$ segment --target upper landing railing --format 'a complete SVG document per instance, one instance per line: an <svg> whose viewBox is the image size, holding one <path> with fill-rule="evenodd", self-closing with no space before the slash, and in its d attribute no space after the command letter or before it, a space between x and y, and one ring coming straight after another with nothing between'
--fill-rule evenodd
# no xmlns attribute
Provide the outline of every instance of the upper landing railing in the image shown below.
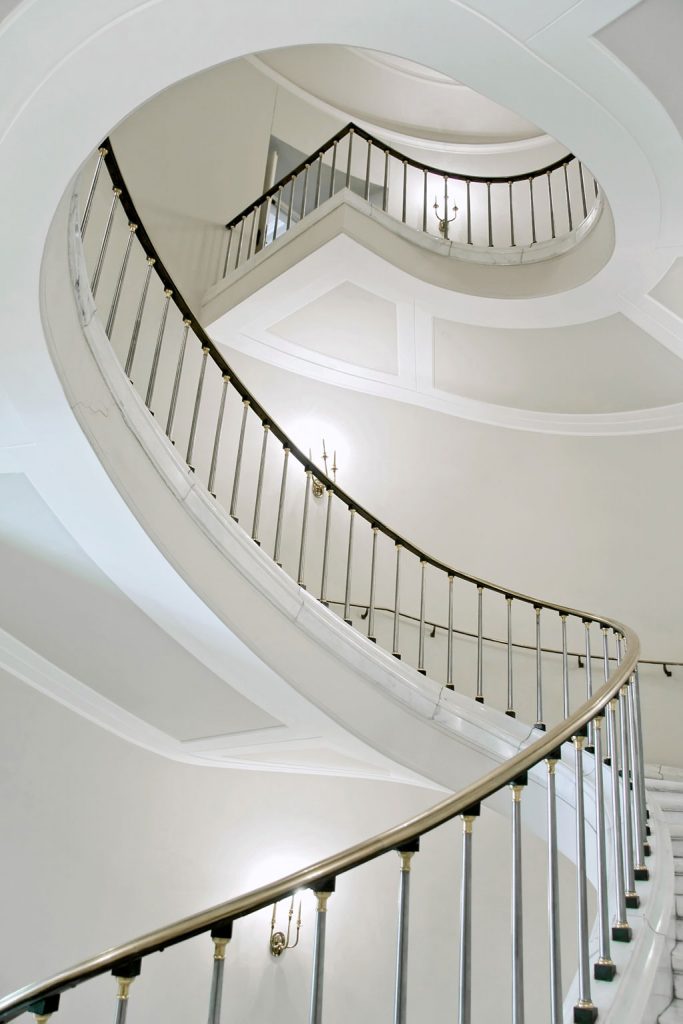
<svg viewBox="0 0 683 1024"><path fill-rule="evenodd" d="M514 685L515 658L533 680L530 716L539 729L534 742L481 779L419 816L296 873L102 953L43 982L27 986L0 1000L0 1024L28 1010L43 1024L58 1008L63 993L109 971L117 978L116 1024L125 1024L130 986L149 956L201 934L210 934L213 966L208 994L208 1024L220 1024L226 948L238 920L308 887L318 897L308 1024L322 1024L325 962L325 925L330 897L339 888L331 908L344 899L343 875L393 850L400 855L393 1024L406 1024L409 971L409 889L411 866L422 836L459 815L462 819L457 1024L473 1024L472 922L478 911L471 898L475 824L483 802L507 787L511 798L510 872L499 857L489 886L510 892L511 1021L524 1024L524 973L549 987L548 1022L563 1024L563 982L560 949L560 916L568 894L560 889L556 777L568 769L561 762L561 744L572 741L577 892L568 899L577 908L578 996L570 1015L578 1023L598 1018L591 985L609 983L617 974L610 943L631 941L628 908L638 906L637 882L649 877L644 859L649 853L638 674L639 640L632 631L616 621L522 594L454 569L433 558L381 523L329 478L284 433L237 378L190 311L146 234L107 141L102 147L84 207L74 255L79 267L75 288L90 288L99 320L137 394L134 400L153 415L159 437L207 490L295 580L331 605L332 586L340 586L338 605L350 627L359 603L368 611L363 624L369 639L450 686L468 690L481 702L499 702L509 715L517 715L519 694ZM534 879L527 885L547 887L548 957L531 963L524 953L522 846L523 795L530 771L547 790L548 880ZM596 863L598 948L592 971L589 952L588 862ZM579 692L569 684L569 639L586 654ZM426 621L438 622L442 643L426 660ZM555 725L546 730L543 698L556 697ZM594 771L594 798L585 803L584 760ZM541 642L541 622L557 631L561 643L549 647ZM485 613L504 635L491 638L482 631ZM593 655L600 651L600 682L593 679ZM101 170L106 166L111 181L102 189ZM417 615L402 615L416 601ZM314 486L322 493L315 509ZM481 976L491 978L490 963Z"/></svg>
<svg viewBox="0 0 683 1024"><path fill-rule="evenodd" d="M598 184L579 159L570 154L549 165L524 174L482 177L441 170L408 158L351 122L225 225L227 234L218 277L224 278L278 239L335 195L346 188L389 216L424 236L452 243L462 254L488 263L496 251L502 263L523 249L537 258L549 257L559 250L555 242L582 235L582 227L595 219L599 196Z"/></svg>

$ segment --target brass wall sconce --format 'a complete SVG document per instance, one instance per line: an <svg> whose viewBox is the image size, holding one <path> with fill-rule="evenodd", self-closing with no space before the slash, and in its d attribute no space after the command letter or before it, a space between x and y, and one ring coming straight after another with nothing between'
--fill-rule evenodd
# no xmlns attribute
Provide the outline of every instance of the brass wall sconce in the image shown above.
<svg viewBox="0 0 683 1024"><path fill-rule="evenodd" d="M292 895L287 916L287 928L286 933L276 929L277 904L273 904L271 923L269 946L270 952L272 956L277 957L281 956L285 950L294 948L298 945L301 926L301 898L299 901L298 912L297 914L295 940L291 943L292 921L294 914L294 895Z"/></svg>
<svg viewBox="0 0 683 1024"><path fill-rule="evenodd" d="M335 484L338 466L336 460L336 450L334 450L332 458L332 465L328 470L328 461L329 457L326 448L325 440L323 437L322 442L322 460L324 464L325 471L325 475L332 479ZM312 493L315 498L320 498L324 495L325 488L324 484L314 476L312 479ZM309 448L309 458L311 458L311 452Z"/></svg>
<svg viewBox="0 0 683 1024"><path fill-rule="evenodd" d="M458 206L454 203L452 208L453 212L453 216L448 218L448 198L446 194L445 201L445 209L443 218L439 212L439 203L436 196L433 206L438 223L438 228L439 232L445 239L449 238L448 226L456 219L458 211Z"/></svg>

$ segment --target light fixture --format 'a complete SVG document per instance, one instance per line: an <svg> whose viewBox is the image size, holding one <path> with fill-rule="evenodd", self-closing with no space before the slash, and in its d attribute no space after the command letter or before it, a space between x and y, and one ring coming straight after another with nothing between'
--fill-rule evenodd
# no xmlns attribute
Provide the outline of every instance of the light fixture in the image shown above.
<svg viewBox="0 0 683 1024"><path fill-rule="evenodd" d="M336 448L333 452L331 467L328 470L328 461L329 457L326 448L325 440L323 437L322 442L322 459L324 466L326 476L336 483L337 465L337 455ZM324 495L325 488L324 484L314 476L312 479L312 493L315 498L320 498ZM311 452L309 448L309 458L312 460Z"/></svg>
<svg viewBox="0 0 683 1024"><path fill-rule="evenodd" d="M292 921L294 913L294 908L295 896L292 895L287 917L287 928L286 933L276 928L277 904L273 904L270 933L269 949L272 956L277 957L281 956L285 950L295 948L299 940L301 925L301 898L299 902L296 924L296 933L294 942L291 942Z"/></svg>
<svg viewBox="0 0 683 1024"><path fill-rule="evenodd" d="M439 203L436 196L433 206L438 223L438 229L440 234L447 240L449 236L448 229L448 225L456 219L458 211L457 205L453 203L453 217L448 218L448 196L446 192L445 199L445 206L444 215L442 218L439 211Z"/></svg>

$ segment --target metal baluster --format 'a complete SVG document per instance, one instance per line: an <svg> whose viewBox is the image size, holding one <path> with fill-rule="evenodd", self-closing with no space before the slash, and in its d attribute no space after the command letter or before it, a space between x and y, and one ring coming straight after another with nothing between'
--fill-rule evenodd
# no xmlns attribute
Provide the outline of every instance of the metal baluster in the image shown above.
<svg viewBox="0 0 683 1024"><path fill-rule="evenodd" d="M331 488L326 488L327 502L324 537L320 600L324 605L328 606L327 595L328 561L329 545L333 491Z"/></svg>
<svg viewBox="0 0 683 1024"><path fill-rule="evenodd" d="M419 851L419 839L397 849L400 859L400 876L398 910L398 925L395 987L393 1020L394 1024L406 1024L407 995L408 985L409 918L410 876L412 859L415 853Z"/></svg>
<svg viewBox="0 0 683 1024"><path fill-rule="evenodd" d="M300 220L305 216L306 212L307 191L308 187L309 163L305 164L305 165L301 207Z"/></svg>
<svg viewBox="0 0 683 1024"><path fill-rule="evenodd" d="M444 228L444 235L443 233L444 240L448 240L449 238L448 205L447 207L448 199L448 179L446 175L444 175L444 222L443 220Z"/></svg>
<svg viewBox="0 0 683 1024"><path fill-rule="evenodd" d="M516 714L514 707L513 682L512 640L512 598L506 595L507 609L507 704L506 715L515 718Z"/></svg>
<svg viewBox="0 0 683 1024"><path fill-rule="evenodd" d="M547 180L549 203L551 223L551 234L553 239L556 237L554 211L551 180L551 173L547 171Z"/></svg>
<svg viewBox="0 0 683 1024"><path fill-rule="evenodd" d="M632 786L630 776L630 766L631 762L630 749L629 701L628 684L621 687L619 694L621 737L621 771L622 793L622 816L626 890L625 894L626 904L628 908L637 908L640 904L640 899L635 889L633 827L633 804L631 796Z"/></svg>
<svg viewBox="0 0 683 1024"><path fill-rule="evenodd" d="M91 282L91 292L94 299L97 291L110 238L116 209L122 189L116 187L112 189L113 197L96 265Z"/></svg>
<svg viewBox="0 0 683 1024"><path fill-rule="evenodd" d="M384 171L383 192L382 208L385 213L387 211L388 199L388 186L389 164L389 155L388 151L385 151Z"/></svg>
<svg viewBox="0 0 683 1024"><path fill-rule="evenodd" d="M321 185L323 158L323 152L321 151L318 156L317 164L318 164L317 172L316 187L314 199L314 209L318 208L320 204Z"/></svg>
<svg viewBox="0 0 683 1024"><path fill-rule="evenodd" d="M312 982L309 1020L309 1024L322 1024L325 942L327 908L328 900L334 891L335 883L333 879L325 882L325 891L315 889L317 903L316 914L316 923L314 937Z"/></svg>
<svg viewBox="0 0 683 1024"><path fill-rule="evenodd" d="M280 185L278 188L273 233L273 241L276 240L278 231L282 197L284 185Z"/></svg>
<svg viewBox="0 0 683 1024"><path fill-rule="evenodd" d="M563 716L566 720L570 715L569 686L569 672L568 659L567 636L567 614L560 613L562 636L562 673L563 695Z"/></svg>
<svg viewBox="0 0 683 1024"><path fill-rule="evenodd" d="M246 259L248 261L251 257L253 252L255 252L254 245L258 221L259 220L258 213L259 208L257 204L253 209L252 216L252 221Z"/></svg>
<svg viewBox="0 0 683 1024"><path fill-rule="evenodd" d="M98 158L89 191L81 223L80 229L81 239L84 238L90 216L94 195L96 190L101 169L105 156L109 153L105 146L98 149Z"/></svg>
<svg viewBox="0 0 683 1024"><path fill-rule="evenodd" d="M306 589L304 574L305 570L306 537L308 516L308 510L311 486L312 482L312 471L310 468L306 470L306 480L303 509L298 571L297 578L298 584L302 589Z"/></svg>
<svg viewBox="0 0 683 1024"><path fill-rule="evenodd" d="M273 559L278 566L282 568L282 563L280 559L280 549L283 524L286 487L288 464L290 449L286 446L283 450L283 466L281 480L276 530L274 546Z"/></svg>
<svg viewBox="0 0 683 1024"><path fill-rule="evenodd" d="M533 189L533 178L529 178L530 205L532 234L532 244L537 243L536 230L535 211Z"/></svg>
<svg viewBox="0 0 683 1024"><path fill-rule="evenodd" d="M399 659L401 658L399 643L400 615L400 594L399 590L400 586L400 560L402 545L397 542L396 547L395 591L394 600L393 644L392 651L393 656Z"/></svg>
<svg viewBox="0 0 683 1024"><path fill-rule="evenodd" d="M294 202L295 184L296 176L292 176L290 180L290 195L287 214L286 225L286 231L289 231L291 225Z"/></svg>
<svg viewBox="0 0 683 1024"><path fill-rule="evenodd" d="M230 379L229 374L223 374L222 378L223 382L215 432L208 482L208 490L215 498L216 496L214 489L222 427L228 386Z"/></svg>
<svg viewBox="0 0 683 1024"><path fill-rule="evenodd" d="M423 232L427 232L427 227L428 187L428 173L426 169L424 169L423 174L423 211L422 228Z"/></svg>
<svg viewBox="0 0 683 1024"><path fill-rule="evenodd" d="M556 750L546 759L547 771L547 809L548 831L548 908L550 999L550 1024L562 1024L562 987L560 925L560 896L558 866L557 817L556 794L556 767L561 758L561 750Z"/></svg>
<svg viewBox="0 0 683 1024"><path fill-rule="evenodd" d="M183 322L184 329L181 341L169 409L166 427L166 436L171 438L171 433L174 421L181 378L185 355L188 332L191 325L191 320L187 317Z"/></svg>
<svg viewBox="0 0 683 1024"><path fill-rule="evenodd" d="M543 720L542 668L541 626L541 606L534 606L536 622L535 624L536 628L536 719L535 728L539 729L544 731L546 727Z"/></svg>
<svg viewBox="0 0 683 1024"><path fill-rule="evenodd" d="M170 301L173 293L171 289L168 288L164 290L165 302L163 308L156 342L145 400L146 407L151 410L151 406L156 380L161 350Z"/></svg>
<svg viewBox="0 0 683 1024"><path fill-rule="evenodd" d="M144 309L148 292L152 269L156 261L154 257L146 257L147 269L139 302L124 370L130 380L133 362L136 351L142 319Z"/></svg>
<svg viewBox="0 0 683 1024"><path fill-rule="evenodd" d="M223 280L226 277L227 273L231 247L234 231L233 227L228 228L228 238L222 276Z"/></svg>
<svg viewBox="0 0 683 1024"><path fill-rule="evenodd" d="M581 164L580 160L578 164L579 168L580 182L583 214L584 219L586 218L588 213L587 208L587 204L586 197L584 175L582 162Z"/></svg>
<svg viewBox="0 0 683 1024"><path fill-rule="evenodd" d="M523 789L527 781L526 773L510 784L512 799L512 902L511 924L512 946L512 1024L524 1024L523 933L522 851L521 844L521 802Z"/></svg>
<svg viewBox="0 0 683 1024"><path fill-rule="evenodd" d="M241 422L232 491L230 507L230 516L238 523L237 509L237 505L241 472L241 466L247 419L250 403L250 399L243 399L243 412Z"/></svg>
<svg viewBox="0 0 683 1024"><path fill-rule="evenodd" d="M141 968L141 960L137 959L121 965L112 971L117 983L117 997L114 1024L125 1024L129 1000L129 995L130 987L136 977L140 976Z"/></svg>
<svg viewBox="0 0 683 1024"><path fill-rule="evenodd" d="M569 185L567 164L565 163L563 168L564 172L565 190L567 207L569 231L573 231L573 222L571 206L571 201Z"/></svg>
<svg viewBox="0 0 683 1024"><path fill-rule="evenodd" d="M589 701L593 692L592 667L590 631L591 620L583 619L585 638L585 664L586 686L586 697ZM592 750L592 731L589 724L588 733L588 745Z"/></svg>
<svg viewBox="0 0 683 1024"><path fill-rule="evenodd" d="M232 937L232 921L228 921L216 926L211 930L211 938L214 946L212 975L209 1002L208 1019L207 1024L220 1024L226 948Z"/></svg>
<svg viewBox="0 0 683 1024"><path fill-rule="evenodd" d="M371 163L372 145L372 140L367 140L367 153L366 172L364 196L365 200L369 200L370 176Z"/></svg>
<svg viewBox="0 0 683 1024"><path fill-rule="evenodd" d="M450 689L454 689L453 682L453 592L454 576L448 575L448 623L447 646L447 675L446 686Z"/></svg>
<svg viewBox="0 0 683 1024"><path fill-rule="evenodd" d="M458 1024L471 1024L471 997L472 987L471 978L472 956L472 848L473 824L480 811L480 806L477 804L467 810L462 816L463 831L460 915L459 997Z"/></svg>
<svg viewBox="0 0 683 1024"><path fill-rule="evenodd" d="M354 128L349 128L349 139L347 160L347 164L345 186L347 189L351 189L351 177L352 155L352 151L354 132Z"/></svg>
<svg viewBox="0 0 683 1024"><path fill-rule="evenodd" d="M617 724L616 720L618 704L618 699L612 699L609 703L607 715L610 744L611 795L612 799L615 878L617 905L617 921L612 928L612 940L617 941L631 941L632 932L627 919L624 879L624 866L622 840L622 828L618 768L619 764Z"/></svg>
<svg viewBox="0 0 683 1024"><path fill-rule="evenodd" d="M372 526L372 547L371 560L370 587L368 611L368 639L376 643L376 638L374 630L375 620L375 595L376 573L376 558L377 538L379 531L378 527Z"/></svg>
<svg viewBox="0 0 683 1024"><path fill-rule="evenodd" d="M421 576L420 589L420 615L418 645L418 670L421 674L426 675L426 671L424 667L424 650L425 628L425 578L426 562L421 560L420 565Z"/></svg>
<svg viewBox="0 0 683 1024"><path fill-rule="evenodd" d="M480 703L484 703L483 684L483 587L477 586L478 596L478 610L477 619L478 623L477 642L477 691L475 700Z"/></svg>
<svg viewBox="0 0 683 1024"><path fill-rule="evenodd" d="M235 264L234 269L238 268L240 261L242 245L243 240L246 217L242 216L240 224L240 228L237 247Z"/></svg>
<svg viewBox="0 0 683 1024"><path fill-rule="evenodd" d="M586 860L583 755L586 739L584 735L575 735L573 739L575 750L575 777L577 876L579 996L578 1002L574 1005L573 1018L576 1024L596 1021L598 1014L597 1008L592 1001L591 995L588 940L588 921Z"/></svg>
<svg viewBox="0 0 683 1024"><path fill-rule="evenodd" d="M649 854L650 850L647 840L647 812L644 779L644 763L640 714L639 688L638 669L636 668L631 680L630 693L632 700L632 721L634 733L634 741L632 745L634 764L634 780L639 796L636 806L637 816L637 851L636 864L634 869L636 880L648 880L649 872L644 863L645 856Z"/></svg>
<svg viewBox="0 0 683 1024"><path fill-rule="evenodd" d="M252 539L256 544L260 546L260 541L258 535L262 497L262 493L266 459L267 445L270 429L269 423L263 422L263 436L257 483L253 520L252 523Z"/></svg>
<svg viewBox="0 0 683 1024"><path fill-rule="evenodd" d="M328 199L332 197L334 193L335 174L336 170L336 163L338 142L336 139L333 145L333 153L331 167L330 186Z"/></svg>
<svg viewBox="0 0 683 1024"><path fill-rule="evenodd" d="M131 222L129 225L129 234L113 298L105 328L105 332L111 341L112 333L127 268L133 241L138 225Z"/></svg>
<svg viewBox="0 0 683 1024"><path fill-rule="evenodd" d="M488 246L493 247L492 219L491 196L491 181L486 182L487 188L487 201L488 223Z"/></svg>
<svg viewBox="0 0 683 1024"><path fill-rule="evenodd" d="M351 591L352 569L353 539L353 528L356 512L355 508L349 508L349 527L347 557L344 609L344 620L348 625L352 625L350 609Z"/></svg>
<svg viewBox="0 0 683 1024"><path fill-rule="evenodd" d="M607 851L605 822L603 762L603 729L604 717L601 713L593 721L595 775L596 837L598 868L598 883L599 959L594 965L594 976L596 980L611 981L616 974L616 966L611 958L609 926L609 898L607 876Z"/></svg>
<svg viewBox="0 0 683 1024"><path fill-rule="evenodd" d="M402 208L402 222L406 224L406 213L407 191L407 161L403 160L403 185Z"/></svg>
<svg viewBox="0 0 683 1024"><path fill-rule="evenodd" d="M200 368L193 412L186 456L186 461L189 467L194 471L192 463L192 459L200 406L202 396L204 379L209 348L208 346L202 346L202 359Z"/></svg>
<svg viewBox="0 0 683 1024"><path fill-rule="evenodd" d="M472 232L471 230L472 226L471 213L471 182L468 178L466 182L466 194L467 216L467 244L472 245Z"/></svg>
<svg viewBox="0 0 683 1024"><path fill-rule="evenodd" d="M509 199L510 230L511 236L511 246L515 248L514 220L512 190L512 181L508 181Z"/></svg>

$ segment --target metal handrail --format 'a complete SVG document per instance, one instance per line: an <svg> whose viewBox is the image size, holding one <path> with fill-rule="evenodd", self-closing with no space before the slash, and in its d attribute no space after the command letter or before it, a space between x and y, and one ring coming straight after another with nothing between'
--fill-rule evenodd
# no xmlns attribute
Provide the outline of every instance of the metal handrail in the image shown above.
<svg viewBox="0 0 683 1024"><path fill-rule="evenodd" d="M328 151L332 147L343 139L351 132L368 142L382 152L406 165L427 173L467 183L494 184L513 184L520 181L526 181L549 174L570 163L576 157L571 153L544 167L528 172L504 176L466 174L446 170L422 163L401 153L353 122L349 122L292 170L287 173L259 197L250 203L224 226L228 229L235 226L257 206L276 195L279 189L297 177Z"/></svg>
<svg viewBox="0 0 683 1024"><path fill-rule="evenodd" d="M558 751L564 742L583 732L589 724L619 692L636 670L640 651L639 639L633 631L616 621L600 618L605 625L623 635L626 642L626 654L605 685L566 720L551 729L530 746L464 789L414 818L278 880L148 933L139 938L109 949L42 982L27 986L0 1000L0 1022L11 1020L48 995L60 993L97 976L206 932L219 923L233 921L288 897L302 888L319 888L326 882L387 852L405 845L480 803Z"/></svg>

